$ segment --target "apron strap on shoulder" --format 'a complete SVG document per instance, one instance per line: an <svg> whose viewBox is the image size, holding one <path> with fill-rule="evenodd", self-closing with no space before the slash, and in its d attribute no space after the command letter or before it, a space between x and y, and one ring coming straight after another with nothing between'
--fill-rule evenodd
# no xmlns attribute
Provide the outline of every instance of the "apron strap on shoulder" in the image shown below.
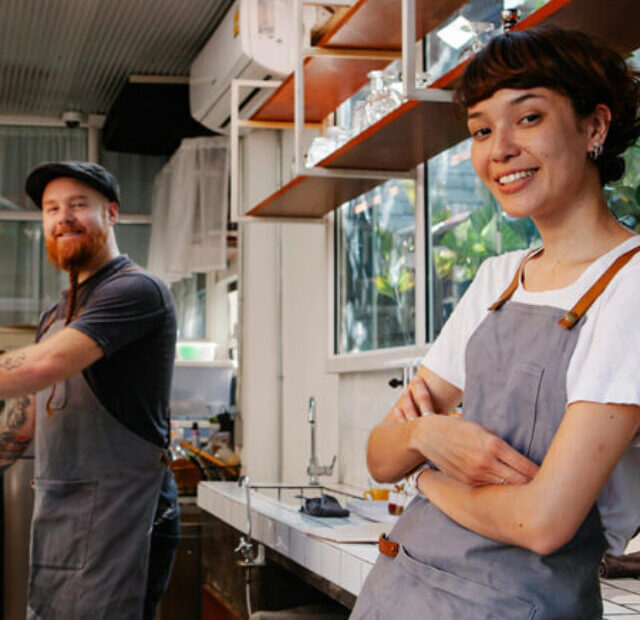
<svg viewBox="0 0 640 620"><path fill-rule="evenodd" d="M566 329L571 329L580 319L603 292L618 272L623 267L640 251L640 245L626 252L617 258L612 264L593 285L563 317L557 324Z"/></svg>
<svg viewBox="0 0 640 620"><path fill-rule="evenodd" d="M521 279L522 270L526 262L532 255L540 250L540 248L533 248L527 252L521 262L515 275L509 285L498 299L487 309L490 311L498 310L510 299L517 288Z"/></svg>

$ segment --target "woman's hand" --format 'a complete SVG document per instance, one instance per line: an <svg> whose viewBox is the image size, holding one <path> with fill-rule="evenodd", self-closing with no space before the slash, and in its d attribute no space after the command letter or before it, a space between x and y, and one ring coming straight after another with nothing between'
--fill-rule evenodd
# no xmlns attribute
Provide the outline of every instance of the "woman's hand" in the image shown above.
<svg viewBox="0 0 640 620"><path fill-rule="evenodd" d="M406 422L430 413L435 411L430 392L424 379L417 373L407 387L403 388L400 398L396 402L391 411L391 418L397 422Z"/></svg>
<svg viewBox="0 0 640 620"><path fill-rule="evenodd" d="M432 415L414 421L411 443L413 448L421 453L443 473L461 482L475 486L490 484L525 484L535 476L538 466L490 431L475 423L451 416L439 415Z"/></svg>
<svg viewBox="0 0 640 620"><path fill-rule="evenodd" d="M424 368L413 377L396 402L387 421L411 422L411 447L435 465L440 471L461 482L476 486L486 484L523 484L529 482L536 474L538 466L490 431L477 424L447 415L429 415L444 410L434 401L426 379L434 380Z"/></svg>

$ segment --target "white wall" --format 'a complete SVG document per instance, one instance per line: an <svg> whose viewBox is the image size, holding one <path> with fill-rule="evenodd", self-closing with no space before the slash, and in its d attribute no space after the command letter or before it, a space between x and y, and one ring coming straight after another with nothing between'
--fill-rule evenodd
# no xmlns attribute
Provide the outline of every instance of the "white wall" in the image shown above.
<svg viewBox="0 0 640 620"><path fill-rule="evenodd" d="M329 464L333 455L338 453L338 377L325 371L327 339L327 302L325 252L325 225L316 224L288 224L284 226L282 262L283 284L283 421L283 478L288 481L306 480L306 468L310 454L310 427L308 421L308 402L311 395L316 399L316 441L319 464ZM333 479L338 480L337 465Z"/></svg>
<svg viewBox="0 0 640 620"><path fill-rule="evenodd" d="M320 464L328 464L334 454L339 454L333 480L363 488L368 486L365 458L366 442L370 429L385 416L398 393L386 383L393 376L401 376L397 370L362 373L333 374L326 371L328 328L328 296L326 270L326 233L324 224L259 224L245 224L243 340L242 379L242 402L244 443L242 455L246 473L256 480L305 481L310 451L310 431L307 417L309 397L313 395L317 403L317 447ZM281 393L278 380L278 355L282 355L282 376ZM281 301L278 298L278 264L282 275ZM281 303L281 325L276 314ZM277 342L280 329L282 350ZM278 225L281 239L278 245Z"/></svg>
<svg viewBox="0 0 640 620"><path fill-rule="evenodd" d="M242 321L242 342L240 356L241 369L239 410L242 417L240 432L242 441L241 455L245 473L255 480L276 480L278 476L280 440L278 429L278 418L280 411L278 385L279 352L278 333L277 298L278 275L277 270L277 240L276 227L270 224L252 223L242 225L243 243L241 295Z"/></svg>
<svg viewBox="0 0 640 620"><path fill-rule="evenodd" d="M366 441L371 428L383 418L398 394L386 384L392 376L399 376L399 371L365 373L333 374L326 371L328 344L327 223L243 223L241 302L242 315L241 392L239 407L242 415L242 458L244 470L253 480L297 482L305 481L310 452L310 430L308 422L308 403L310 395L316 398L318 459L321 465L328 464L335 453L339 455L332 480L364 488L368 485L365 454ZM275 132L254 132L250 140L244 139L243 195L257 197L276 189L274 173L264 167L278 165L283 175L287 176L291 154L290 134L281 141L283 155L274 157Z"/></svg>

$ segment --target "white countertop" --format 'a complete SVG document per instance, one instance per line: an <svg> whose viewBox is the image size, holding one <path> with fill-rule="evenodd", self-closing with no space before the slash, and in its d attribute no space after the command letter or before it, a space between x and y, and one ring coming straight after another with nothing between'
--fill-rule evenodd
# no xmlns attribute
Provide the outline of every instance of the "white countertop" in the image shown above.
<svg viewBox="0 0 640 620"><path fill-rule="evenodd" d="M312 536L307 533L311 528L325 527L332 528L343 525L369 522L353 513L347 518L318 518L300 513L296 506L287 504L265 494L271 491L252 491L250 500L252 514L253 538L347 591L357 596L365 579L377 558L378 554L377 544L338 544ZM243 533L247 531L247 521L245 489L240 487L237 482L201 482L198 487L197 503L200 507ZM339 487L331 485L330 492L335 489L339 494ZM344 506L342 498L338 498Z"/></svg>

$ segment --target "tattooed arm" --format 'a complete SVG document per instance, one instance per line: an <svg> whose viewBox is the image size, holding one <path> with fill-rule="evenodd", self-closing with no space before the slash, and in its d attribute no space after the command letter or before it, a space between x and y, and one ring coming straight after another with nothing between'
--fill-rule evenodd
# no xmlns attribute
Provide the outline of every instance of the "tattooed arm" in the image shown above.
<svg viewBox="0 0 640 620"><path fill-rule="evenodd" d="M0 355L0 398L17 397L32 394L46 387L75 375L103 356L103 351L93 339L73 327L67 327L42 342Z"/></svg>
<svg viewBox="0 0 640 620"><path fill-rule="evenodd" d="M12 465L24 452L33 438L35 418L34 407L35 398L30 395L4 401L0 401L0 472Z"/></svg>

